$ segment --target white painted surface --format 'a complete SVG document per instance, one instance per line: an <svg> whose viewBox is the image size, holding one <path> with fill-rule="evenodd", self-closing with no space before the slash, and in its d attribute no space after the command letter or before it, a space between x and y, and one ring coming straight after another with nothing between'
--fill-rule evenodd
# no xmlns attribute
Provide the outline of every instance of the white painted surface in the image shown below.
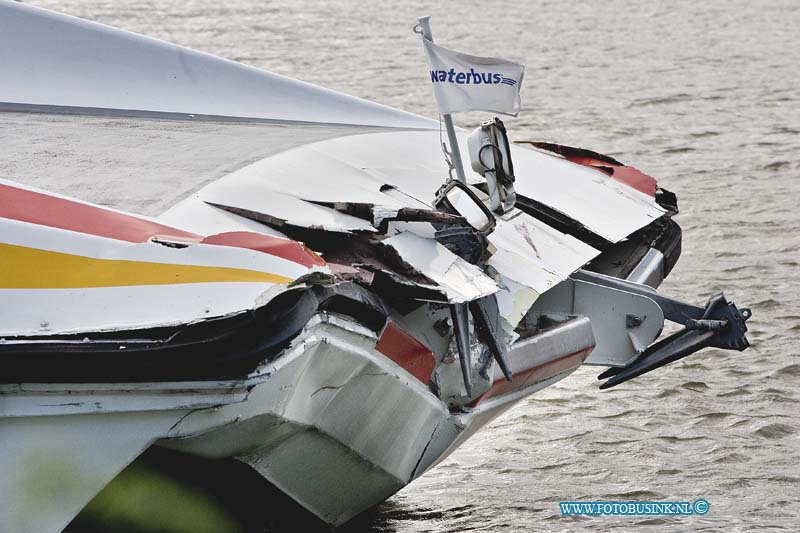
<svg viewBox="0 0 800 533"><path fill-rule="evenodd" d="M488 236L490 243L498 249L487 263L505 276L535 290L541 294L565 279L573 272L598 255L599 251L572 237L561 233L540 221L518 211L516 215L509 219L498 219L495 230Z"/></svg>
<svg viewBox="0 0 800 533"><path fill-rule="evenodd" d="M267 378L256 374L242 380L177 382L92 383L32 383L0 384L0 419L5 418L63 415L124 413L150 411L171 411L189 409L201 409L242 402L247 399L248 389Z"/></svg>
<svg viewBox="0 0 800 533"><path fill-rule="evenodd" d="M104 331L122 328L137 328L188 323L254 308L258 300L271 289L280 288L284 285L266 282L220 282L85 288L40 288L30 289L0 288L0 336L7 336L84 331ZM133 243L0 218L0 242L8 244L93 258L178 265L203 266L243 269L273 274L295 279L309 272L309 268L288 260L258 251L228 246L193 244L184 248L173 248L151 242Z"/></svg>
<svg viewBox="0 0 800 533"><path fill-rule="evenodd" d="M234 186L250 191L256 196L261 197L271 192L293 196L310 202L325 203L343 202L378 205L386 207L406 207L407 203L382 193L380 189L386 183L348 161L347 153L327 153L316 149L315 143L286 151L253 163L218 180L204 190L204 198L213 191ZM392 145L386 145L385 149L390 150Z"/></svg>
<svg viewBox="0 0 800 533"><path fill-rule="evenodd" d="M499 279L497 281L500 288L496 295L500 316L508 323L504 327L507 335L514 336L513 331L537 299L540 293L526 285L504 275L498 274ZM508 265L509 271L513 266Z"/></svg>
<svg viewBox="0 0 800 533"><path fill-rule="evenodd" d="M533 198L578 221L596 233L612 242L617 242L665 213L653 198L618 182L600 171L570 162L557 156L511 145L516 180L515 188L519 194ZM438 131L400 131L349 136L318 142L308 147L345 161L353 167L368 172L380 174L386 182L426 202L432 202L435 191L444 183L447 176L447 168L440 148ZM469 183L484 181L481 176L472 170L467 155L462 155ZM461 145L466 147L467 131L458 133ZM301 148L294 152L300 157Z"/></svg>
<svg viewBox="0 0 800 533"><path fill-rule="evenodd" d="M254 308L259 297L276 285L267 283L196 283L188 284L68 289L0 289L0 336L62 334L85 331L106 331L186 324Z"/></svg>
<svg viewBox="0 0 800 533"><path fill-rule="evenodd" d="M205 185L249 164L289 149L332 137L374 131L380 129L360 126L206 120L11 112L0 111L0 176L53 192L79 198L85 201L151 216L157 215ZM12 77L4 71L0 86Z"/></svg>
<svg viewBox="0 0 800 533"><path fill-rule="evenodd" d="M454 254L434 240L420 237L410 232L404 232L382 241L383 245L393 247L403 260L439 285L445 292L450 302L455 303L467 302L481 298L497 292L498 288L494 281L480 269Z"/></svg>
<svg viewBox="0 0 800 533"><path fill-rule="evenodd" d="M216 182L198 192L197 198L210 204L243 210L266 216L269 221L276 224L287 224L295 226L321 229L326 231L347 233L355 231L377 231L368 221L335 210L329 207L307 202L294 196L272 191L265 183L253 184L224 181L224 183Z"/></svg>
<svg viewBox="0 0 800 533"><path fill-rule="evenodd" d="M628 363L657 338L664 327L664 316L662 310L651 298L621 290L614 289L590 282L569 279L543 294L535 303L527 320L535 323L542 314L561 320L573 315L580 315L590 318L597 344L584 364L607 366L622 366ZM627 315L637 316L642 323L636 327L627 327Z"/></svg>
<svg viewBox="0 0 800 533"><path fill-rule="evenodd" d="M286 238L286 235L266 225L213 206L204 202L195 194L180 202L162 214L157 218L160 223L202 235L212 235L227 232L245 231Z"/></svg>
<svg viewBox="0 0 800 533"><path fill-rule="evenodd" d="M151 241L136 243L8 219L0 217L0 243L93 258L114 260L137 261L153 263L247 269L284 276L293 279L307 273L307 267L279 256L241 247L194 243L189 243L184 247L170 247Z"/></svg>
<svg viewBox="0 0 800 533"><path fill-rule="evenodd" d="M309 122L372 125L391 127L436 128L439 124L429 119L179 46L119 29L7 0L0 0L0 63L5 71L14 73L0 77L0 102L150 111Z"/></svg>
<svg viewBox="0 0 800 533"><path fill-rule="evenodd" d="M62 530L95 495L129 463L184 415L184 411L153 411L130 413L0 418L0 529L12 533L56 533Z"/></svg>

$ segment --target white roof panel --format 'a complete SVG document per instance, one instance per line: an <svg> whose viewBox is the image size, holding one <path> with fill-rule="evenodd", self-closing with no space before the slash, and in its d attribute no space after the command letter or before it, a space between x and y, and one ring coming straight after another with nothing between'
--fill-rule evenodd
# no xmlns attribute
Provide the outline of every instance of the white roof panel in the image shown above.
<svg viewBox="0 0 800 533"><path fill-rule="evenodd" d="M518 193L536 200L572 218L611 242L617 242L664 214L665 210L656 204L655 199L617 181L598 170L592 169L543 152L512 146L513 161L516 178L515 187ZM335 157L362 171L379 175L382 180L425 202L431 202L437 189L443 184L449 172L440 147L438 131L388 131L330 139L293 151L297 157L302 157L303 150L310 149ZM482 181L482 177L471 170L466 150L461 149L464 166L469 182ZM466 132L459 132L460 146L466 147Z"/></svg>
<svg viewBox="0 0 800 533"><path fill-rule="evenodd" d="M429 119L207 54L123 30L8 0L0 0L0 63L5 74L0 77L0 102L60 106L256 118L275 120L417 128L436 128L438 123Z"/></svg>

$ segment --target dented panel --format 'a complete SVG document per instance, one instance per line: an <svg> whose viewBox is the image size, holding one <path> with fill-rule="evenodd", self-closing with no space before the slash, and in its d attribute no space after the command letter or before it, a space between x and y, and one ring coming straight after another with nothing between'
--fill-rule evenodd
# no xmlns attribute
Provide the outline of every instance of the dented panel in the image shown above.
<svg viewBox="0 0 800 533"><path fill-rule="evenodd" d="M391 208L402 208L410 205L382 193L381 188L387 186L385 182L354 166L336 154L330 154L317 150L314 143L281 153L261 160L232 173L216 182L204 191L204 198L213 202L214 191L221 191L229 187L235 187L252 191L257 194L271 192L292 196L310 202L326 205L338 203L348 203L370 205L378 205Z"/></svg>
<svg viewBox="0 0 800 533"><path fill-rule="evenodd" d="M449 174L438 143L438 132L410 131L393 131L346 136L313 143L261 160L205 188L200 197L209 202L241 207L245 201L251 210L285 220L289 215L283 203L269 198L276 193L326 205L351 203L394 208L405 206L418 207L419 201L432 205L436 191ZM615 180L601 171L576 164L548 153L514 146L513 151L517 193L535 199L572 218L611 242L617 242L666 213L653 198ZM464 160L469 182L483 184L484 178L470 169L469 161ZM384 194L385 188L395 188L417 201L405 203L400 196ZM313 211L305 203L290 203L299 216ZM549 227L550 234L559 233Z"/></svg>
<svg viewBox="0 0 800 533"><path fill-rule="evenodd" d="M409 232L404 232L382 241L383 245L394 249L399 254L400 258L421 273L435 282L446 294L450 303L461 303L475 300L496 292L498 288L494 281L479 269L454 254L434 240L423 238Z"/></svg>
<svg viewBox="0 0 800 533"><path fill-rule="evenodd" d="M358 231L377 231L368 221L340 212L328 207L311 203L293 196L273 191L267 187L244 184L214 183L197 194L199 199L213 206L230 211L235 214L279 228L285 225L324 230L334 232L348 233Z"/></svg>
<svg viewBox="0 0 800 533"><path fill-rule="evenodd" d="M542 294L598 255L599 251L570 236L565 235L537 220L516 210L506 219L498 219L496 229L487 237L496 250L487 263L504 276L512 279Z"/></svg>
<svg viewBox="0 0 800 533"><path fill-rule="evenodd" d="M562 158L545 152L512 146L517 193L535 199L572 218L611 242L617 242L667 212L652 197L616 181L602 171L575 164ZM354 167L377 174L388 183L423 201L429 201L448 174L438 141L438 132L409 131L357 135L322 141L313 145L316 150L341 159ZM470 183L482 183L485 179L473 171L465 153L462 160ZM459 142L466 147L467 132L459 132Z"/></svg>

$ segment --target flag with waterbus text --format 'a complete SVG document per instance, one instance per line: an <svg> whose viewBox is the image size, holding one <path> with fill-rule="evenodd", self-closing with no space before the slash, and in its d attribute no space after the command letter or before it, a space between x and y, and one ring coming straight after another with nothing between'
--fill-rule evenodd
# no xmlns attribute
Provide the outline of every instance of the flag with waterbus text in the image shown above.
<svg viewBox="0 0 800 533"><path fill-rule="evenodd" d="M439 111L443 114L472 111L484 111L516 116L521 109L520 88L524 73L524 65L501 58L473 56L448 49L434 43L427 39L423 39L426 54L430 68L430 77Z"/></svg>

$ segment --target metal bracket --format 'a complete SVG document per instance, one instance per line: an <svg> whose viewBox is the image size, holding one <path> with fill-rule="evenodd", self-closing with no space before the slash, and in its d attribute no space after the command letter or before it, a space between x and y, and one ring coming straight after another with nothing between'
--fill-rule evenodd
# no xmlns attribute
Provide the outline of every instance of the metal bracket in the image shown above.
<svg viewBox="0 0 800 533"><path fill-rule="evenodd" d="M456 303L450 305L450 310L459 356L463 379L467 396L472 397L472 360L470 348L469 322L468 313L468 304L464 303Z"/></svg>
<svg viewBox="0 0 800 533"><path fill-rule="evenodd" d="M467 396L471 397L473 393L472 371L473 367L472 355L470 349L469 313L472 315L478 340L486 346L508 381L512 382L512 373L502 337L502 331L499 321L499 313L495 295L491 295L481 299L468 302L451 304L450 310L460 361L463 379Z"/></svg>
<svg viewBox="0 0 800 533"><path fill-rule="evenodd" d="M699 320L703 318L708 306L702 307L691 304L672 298L661 295L653 288L645 285L585 270L579 270L570 277L577 279L645 296L655 301L663 311L665 319L682 325L687 326L694 320Z"/></svg>
<svg viewBox="0 0 800 533"><path fill-rule="evenodd" d="M701 349L708 347L741 351L750 346L746 336L747 328L745 323L752 315L750 309L744 308L740 310L721 293L710 298L705 307L701 307L660 295L650 287L588 271L580 270L572 275L575 278L646 296L655 301L663 310L665 319L684 325L684 329L666 337L650 346L633 361L626 366L621 368L613 367L599 375L597 379L608 379L599 388L606 389L617 385L692 354Z"/></svg>
<svg viewBox="0 0 800 533"><path fill-rule="evenodd" d="M496 225L496 220L493 214L484 203L468 185L458 180L449 180L437 191L434 206L439 210L455 214L462 216L449 201L446 194L456 187L466 194L470 199L483 213L487 220L486 226L474 229L486 235L488 235L493 232Z"/></svg>

